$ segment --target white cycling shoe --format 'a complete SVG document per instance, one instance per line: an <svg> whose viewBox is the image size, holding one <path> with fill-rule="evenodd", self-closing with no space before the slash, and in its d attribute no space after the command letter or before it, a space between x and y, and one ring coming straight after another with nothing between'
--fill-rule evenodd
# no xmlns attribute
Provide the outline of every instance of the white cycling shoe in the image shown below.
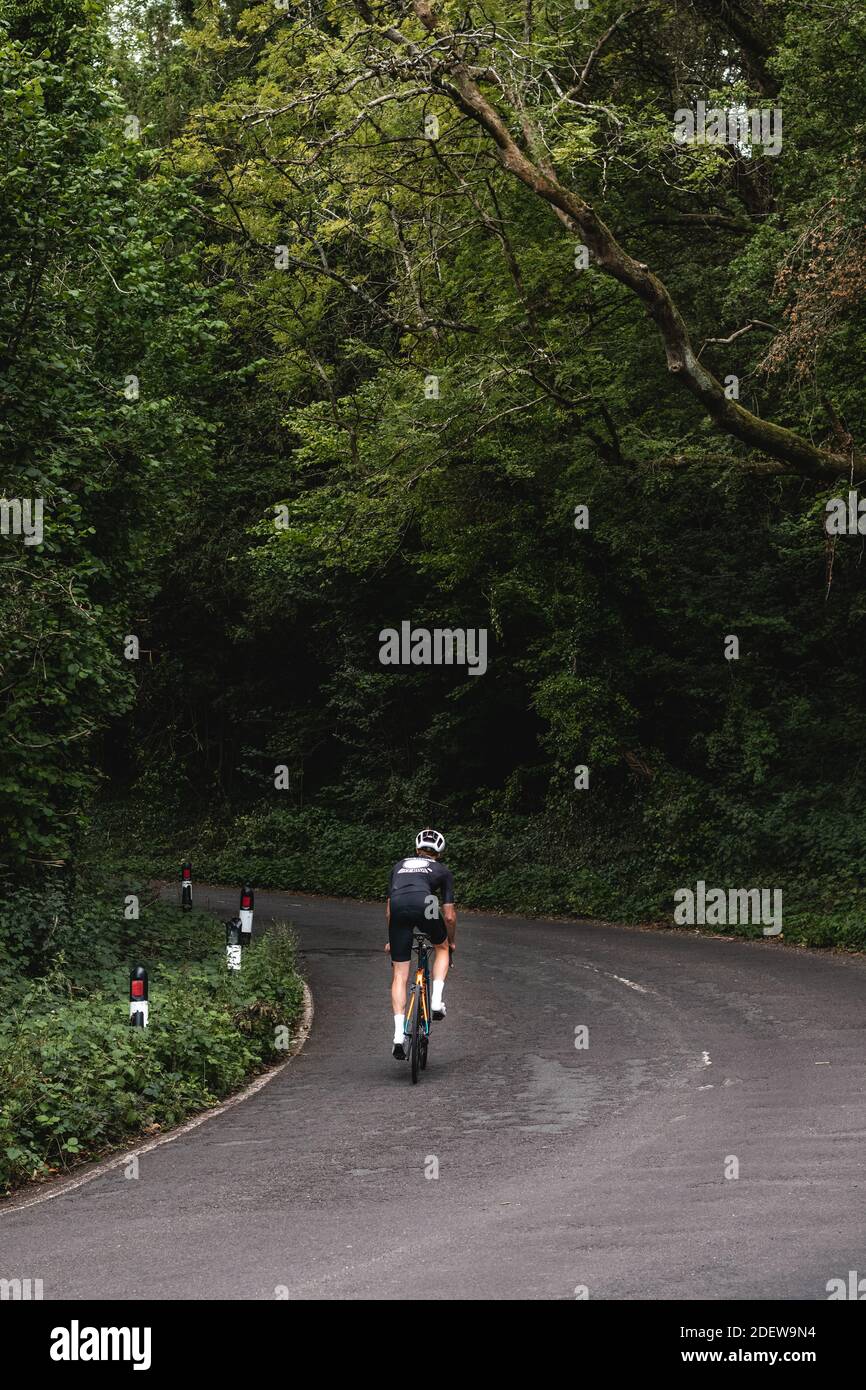
<svg viewBox="0 0 866 1390"><path fill-rule="evenodd" d="M435 1021L440 1021L446 1017L447 1010L444 1001L437 1007L432 1009L432 1019Z"/></svg>

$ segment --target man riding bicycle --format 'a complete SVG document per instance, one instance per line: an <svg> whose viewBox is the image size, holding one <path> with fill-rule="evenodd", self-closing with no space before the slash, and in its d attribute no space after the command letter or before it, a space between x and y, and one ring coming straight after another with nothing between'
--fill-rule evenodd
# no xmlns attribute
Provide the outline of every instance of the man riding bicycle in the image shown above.
<svg viewBox="0 0 866 1390"><path fill-rule="evenodd" d="M391 871L386 909L389 939L385 949L390 950L392 965L391 997L394 1019L393 1057L405 1061L404 1033L406 996L414 929L418 928L431 940L435 948L432 976L431 1012L433 1020L442 1020L446 1014L443 992L456 932L456 910L454 905L452 872L438 860L445 846L444 836L438 830L424 829L415 837L416 855L399 860Z"/></svg>

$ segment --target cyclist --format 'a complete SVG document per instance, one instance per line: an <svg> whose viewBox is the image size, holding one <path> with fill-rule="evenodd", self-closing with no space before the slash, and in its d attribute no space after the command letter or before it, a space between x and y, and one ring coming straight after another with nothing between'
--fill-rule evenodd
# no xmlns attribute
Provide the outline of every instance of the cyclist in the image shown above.
<svg viewBox="0 0 866 1390"><path fill-rule="evenodd" d="M385 948L391 952L392 970L391 995L394 1020L393 1057L403 1061L407 1055L404 1044L405 1010L414 927L421 929L434 944L435 952L432 973L432 1019L441 1021L446 1015L443 992L455 938L456 926L452 872L438 860L445 846L444 836L439 831L424 829L415 837L416 855L402 859L393 866L390 877L386 910L389 938Z"/></svg>

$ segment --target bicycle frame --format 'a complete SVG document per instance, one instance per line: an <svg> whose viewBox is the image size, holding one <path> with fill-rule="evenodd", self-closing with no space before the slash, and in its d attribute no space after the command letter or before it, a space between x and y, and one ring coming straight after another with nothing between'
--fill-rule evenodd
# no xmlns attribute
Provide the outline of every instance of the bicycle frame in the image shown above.
<svg viewBox="0 0 866 1390"><path fill-rule="evenodd" d="M417 964L414 975L405 1021L405 1032L410 1033L412 1016L415 1004L416 992L414 986L420 985L421 1015L419 1021L424 1030L425 1036L429 1036L430 1028L430 1013L429 1009L430 991L430 975L429 954L432 943L419 934L415 934L413 941L417 956Z"/></svg>

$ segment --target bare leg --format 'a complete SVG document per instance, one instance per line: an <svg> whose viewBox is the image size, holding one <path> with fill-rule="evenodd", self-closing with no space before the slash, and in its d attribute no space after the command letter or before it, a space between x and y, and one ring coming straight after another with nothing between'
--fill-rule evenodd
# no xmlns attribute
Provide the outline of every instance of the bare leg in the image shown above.
<svg viewBox="0 0 866 1390"><path fill-rule="evenodd" d="M407 986L410 964L407 960L407 962L392 962L391 1003L393 1014L405 1014L407 995Z"/></svg>
<svg viewBox="0 0 866 1390"><path fill-rule="evenodd" d="M443 988L450 964L449 949L449 943L447 939L444 943L436 945L432 974L433 975L431 1006L434 1018L440 1018L444 1016Z"/></svg>
<svg viewBox="0 0 866 1390"><path fill-rule="evenodd" d="M435 946L435 956L432 971L432 976L433 980L440 980L444 981L448 973L450 961L449 950L449 943L448 940Z"/></svg>

